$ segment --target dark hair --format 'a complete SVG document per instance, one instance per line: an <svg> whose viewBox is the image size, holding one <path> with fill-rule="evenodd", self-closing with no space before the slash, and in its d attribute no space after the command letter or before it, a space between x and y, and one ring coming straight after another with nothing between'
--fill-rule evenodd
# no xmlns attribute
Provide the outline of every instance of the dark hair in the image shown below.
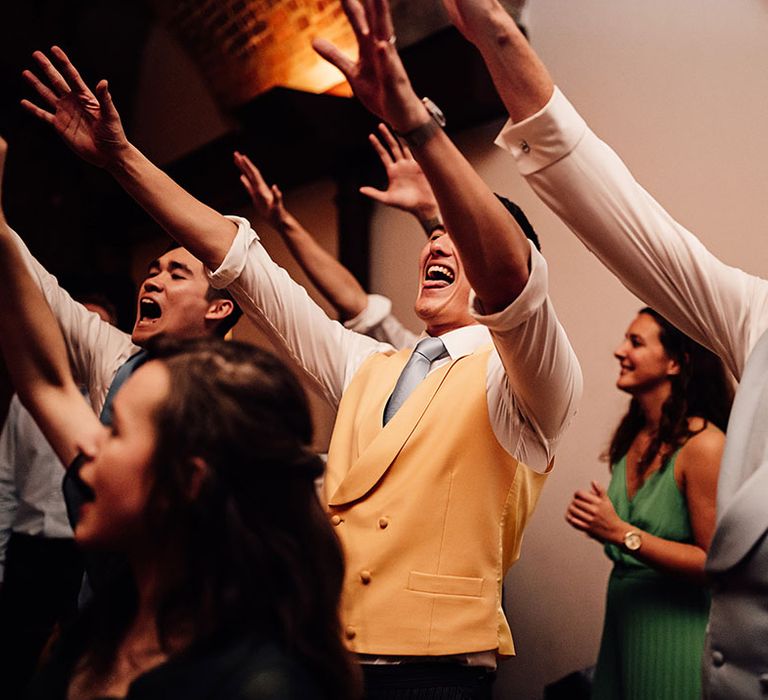
<svg viewBox="0 0 768 700"><path fill-rule="evenodd" d="M504 206L514 218L528 239L532 241L537 250L541 252L541 247L539 238L524 212L516 203L498 193L494 193L497 198Z"/></svg>
<svg viewBox="0 0 768 700"><path fill-rule="evenodd" d="M231 301L233 305L232 312L219 321L214 331L214 336L223 338L234 327L241 317L243 313L241 308L227 289L217 289L210 285L205 298L210 301L217 299L223 299ZM178 241L171 240L165 249L164 254L183 247Z"/></svg>
<svg viewBox="0 0 768 700"><path fill-rule="evenodd" d="M357 671L341 639L338 611L344 572L342 550L316 494L315 479L323 473L323 462L311 448L312 426L305 394L293 374L273 355L249 345L212 338L185 340L159 338L150 351L169 370L171 391L157 412L158 442L154 458L154 475L147 506L146 525L150 532L161 533L154 556L162 563L162 592L157 621L161 645L172 654L174 637L181 629L196 644L224 635L259 634L276 643L309 670L330 699L357 697ZM90 638L87 661L100 670L107 670L136 609L136 591L124 587L111 592L122 597L118 605L113 596L102 609L97 633ZM102 601L111 591L103 590Z"/></svg>
<svg viewBox="0 0 768 700"><path fill-rule="evenodd" d="M638 464L639 473L644 473L657 456L661 453L663 465L690 437L701 432L709 421L725 432L733 399L733 388L727 376L721 360L713 353L683 333L653 309L647 307L638 311L653 318L659 326L659 339L667 355L678 362L681 371L677 374L670 376L671 393L663 405L658 429ZM619 424L611 440L607 455L610 464L614 465L625 455L636 437L645 424L645 417L638 400L633 397L627 412ZM690 417L704 418L704 425L697 430L691 430L687 422Z"/></svg>

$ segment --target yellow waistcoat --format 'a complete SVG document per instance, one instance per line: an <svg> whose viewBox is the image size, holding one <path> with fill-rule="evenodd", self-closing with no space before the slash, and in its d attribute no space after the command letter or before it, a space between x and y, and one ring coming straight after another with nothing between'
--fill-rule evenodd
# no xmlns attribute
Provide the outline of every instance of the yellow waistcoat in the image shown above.
<svg viewBox="0 0 768 700"><path fill-rule="evenodd" d="M443 655L498 649L500 654L514 654L511 632L501 608L501 587L505 572L519 556L523 530L535 506L546 477L517 461L499 444L490 425L486 393L486 372L490 349L485 348L433 371L417 388L386 426L382 427L383 410L411 350L373 356L357 372L341 401L330 447L324 490L331 518L344 548L347 568L342 601L342 619L349 646L354 652L383 655Z"/></svg>

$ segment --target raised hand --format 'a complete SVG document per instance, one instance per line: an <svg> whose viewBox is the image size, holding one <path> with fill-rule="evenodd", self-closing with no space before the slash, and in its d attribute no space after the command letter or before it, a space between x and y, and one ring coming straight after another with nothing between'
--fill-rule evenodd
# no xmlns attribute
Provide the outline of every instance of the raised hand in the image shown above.
<svg viewBox="0 0 768 700"><path fill-rule="evenodd" d="M129 146L119 115L113 104L106 80L99 81L93 93L84 82L76 69L61 48L53 46L51 53L58 66L54 65L43 52L37 51L34 56L44 80L28 69L23 72L25 79L31 84L50 111L42 108L27 100L22 100L22 106L35 116L52 125L68 146L84 160L99 167L106 167L116 159L121 151Z"/></svg>
<svg viewBox="0 0 768 700"><path fill-rule="evenodd" d="M358 99L371 112L390 124L397 132L405 133L427 122L430 118L425 108L414 92L395 47L395 36L387 0L340 0L356 37L359 51L357 61L352 61L335 46L324 39L315 39L312 46L321 56L334 65L345 75Z"/></svg>
<svg viewBox="0 0 768 700"><path fill-rule="evenodd" d="M282 230L281 224L285 221L287 213L284 207L282 193L276 185L268 186L259 170L247 156L235 151L234 156L235 164L241 172L240 179L250 197L254 207L261 217L269 221L278 231Z"/></svg>
<svg viewBox="0 0 768 700"><path fill-rule="evenodd" d="M412 155L409 149L398 140L394 136L385 124L381 123L378 127L380 137L373 133L369 135L369 140L384 166L388 181L386 191L367 186L359 188L361 193L379 202L412 213L422 221L439 215L438 206L431 188L421 168Z"/></svg>
<svg viewBox="0 0 768 700"><path fill-rule="evenodd" d="M629 525L620 519L607 495L605 488L593 480L590 491L579 490L574 495L573 499L566 512L566 520L570 525L602 543L608 542L616 544L621 542L625 532L630 529Z"/></svg>

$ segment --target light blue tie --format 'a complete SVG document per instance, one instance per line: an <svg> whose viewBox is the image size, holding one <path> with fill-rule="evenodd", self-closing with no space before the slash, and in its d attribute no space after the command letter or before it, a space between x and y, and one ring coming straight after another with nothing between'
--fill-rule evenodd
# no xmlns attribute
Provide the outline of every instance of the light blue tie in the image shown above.
<svg viewBox="0 0 768 700"><path fill-rule="evenodd" d="M386 425L410 395L427 375L432 362L447 354L443 341L439 338L427 337L418 342L400 375L384 410L383 424Z"/></svg>

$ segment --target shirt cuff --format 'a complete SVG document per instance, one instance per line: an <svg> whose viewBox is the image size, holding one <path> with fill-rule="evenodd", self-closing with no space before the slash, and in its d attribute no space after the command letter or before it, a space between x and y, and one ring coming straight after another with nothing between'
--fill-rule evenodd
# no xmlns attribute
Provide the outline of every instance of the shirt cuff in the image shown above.
<svg viewBox="0 0 768 700"><path fill-rule="evenodd" d="M559 89L555 87L553 94L547 104L536 113L517 123L508 120L495 141L496 145L510 152L517 162L520 173L524 176L530 175L548 166L569 154L581 140L587 128L586 123Z"/></svg>
<svg viewBox="0 0 768 700"><path fill-rule="evenodd" d="M246 219L238 216L228 216L226 217L238 226L238 231L224 259L217 269L213 271L205 269L210 285L215 289L226 288L240 276L247 262L248 250L254 241L259 241L259 237Z"/></svg>
<svg viewBox="0 0 768 700"><path fill-rule="evenodd" d="M529 240L531 249L530 270L528 281L520 294L511 304L501 311L491 314L484 314L479 301L473 291L470 298L470 312L474 319L494 332L504 332L511 331L531 318L546 301L548 290L548 272L546 260Z"/></svg>
<svg viewBox="0 0 768 700"><path fill-rule="evenodd" d="M373 294L369 294L366 307L355 317L344 322L344 326L348 329L359 333L366 334L373 328L379 326L390 313L392 304L388 298L381 295Z"/></svg>

